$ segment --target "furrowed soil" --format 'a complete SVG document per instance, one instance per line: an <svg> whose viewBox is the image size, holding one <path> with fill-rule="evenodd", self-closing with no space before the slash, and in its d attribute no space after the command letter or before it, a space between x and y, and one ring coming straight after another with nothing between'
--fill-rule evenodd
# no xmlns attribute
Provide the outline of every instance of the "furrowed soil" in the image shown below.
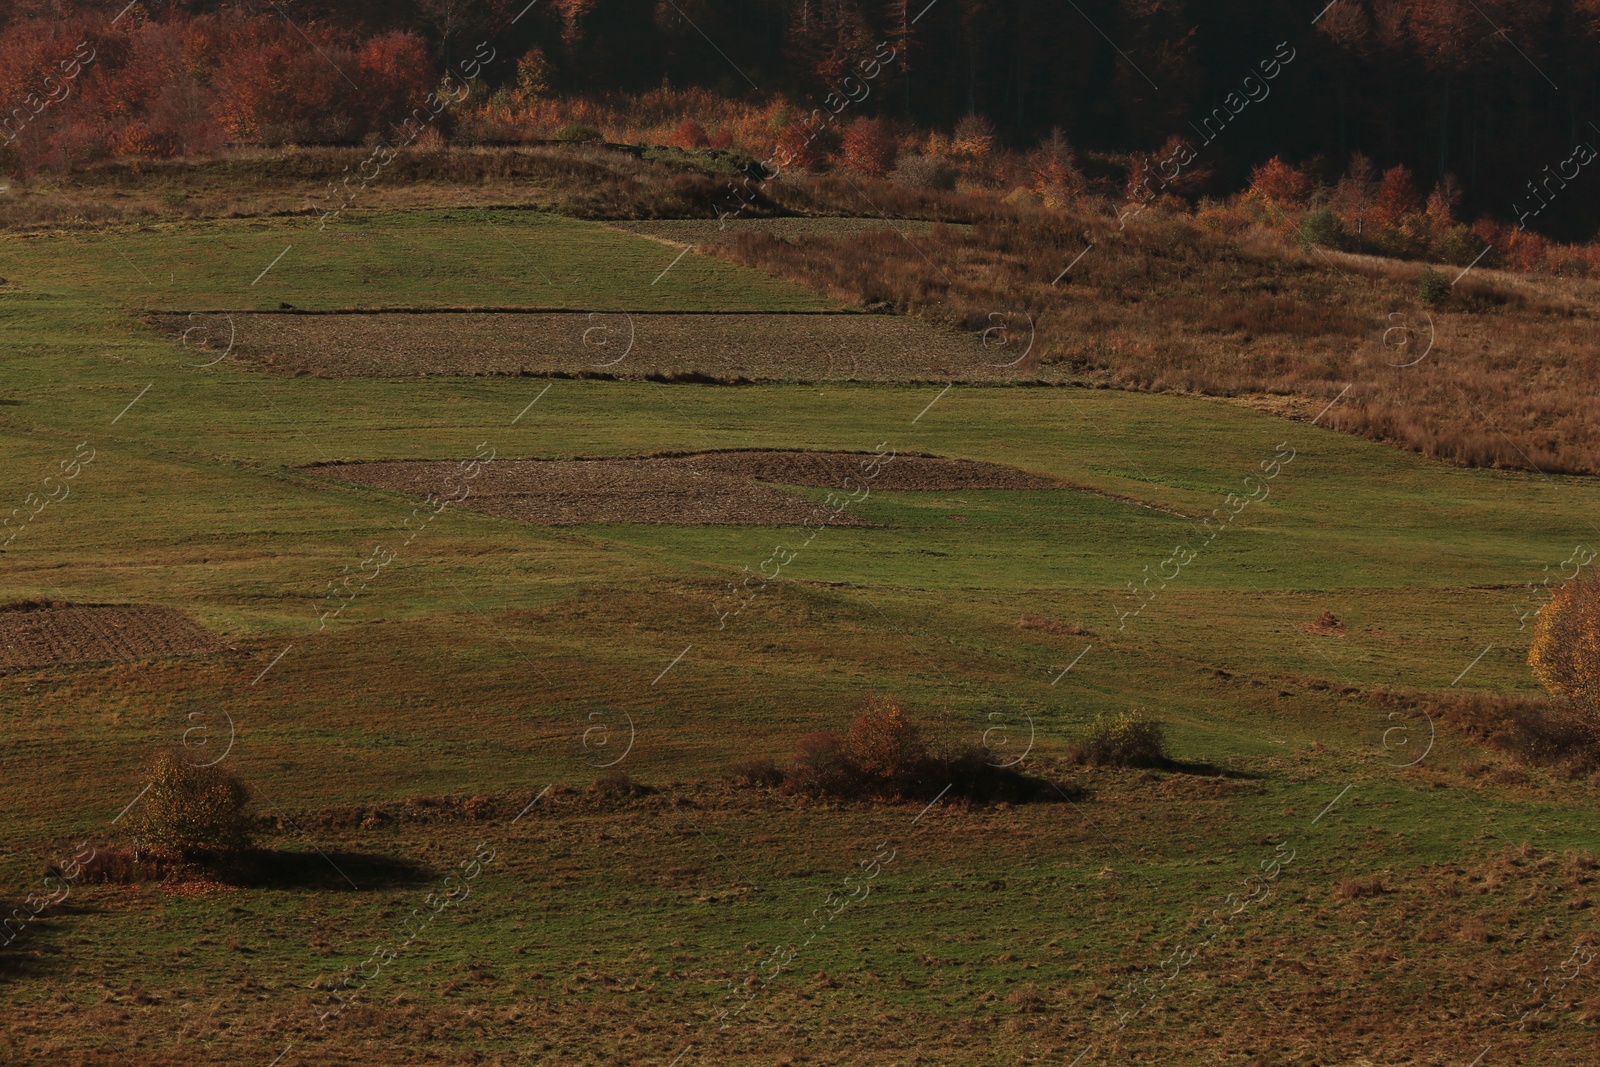
<svg viewBox="0 0 1600 1067"><path fill-rule="evenodd" d="M231 314L236 355L247 361L324 377L369 377L431 375L546 375L626 378L703 376L724 381L1007 381L1019 375L1011 366L1019 352L977 332L964 333L902 317L863 314L654 314L620 311L512 312L451 312L431 313L390 312L343 314ZM179 334L195 325L189 315L158 319L160 327ZM204 313L219 338L229 334L219 315Z"/></svg>
<svg viewBox="0 0 1600 1067"><path fill-rule="evenodd" d="M677 525L780 525L801 523L831 511L830 525L876 525L783 489L778 485L895 490L1048 489L1059 487L1055 480L996 464L921 456L896 456L870 474L875 454L742 451L623 459L499 460L479 472L462 504L475 510L541 525L571 525L595 523L657 523ZM421 497L444 490L457 464L437 461L379 461L311 466L315 473Z"/></svg>
<svg viewBox="0 0 1600 1067"><path fill-rule="evenodd" d="M0 607L0 669L196 654L222 649L221 641L178 610L157 605L79 605L51 602L26 602Z"/></svg>

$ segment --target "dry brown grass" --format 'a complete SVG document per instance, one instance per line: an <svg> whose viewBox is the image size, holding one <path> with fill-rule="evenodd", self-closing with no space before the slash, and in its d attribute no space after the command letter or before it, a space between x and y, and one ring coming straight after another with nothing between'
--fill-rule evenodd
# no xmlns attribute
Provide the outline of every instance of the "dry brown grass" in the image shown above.
<svg viewBox="0 0 1600 1067"><path fill-rule="evenodd" d="M1188 220L1152 218L1119 231L1114 222L1100 217L1039 213L962 228L936 227L922 234L865 233L783 239L759 232L731 235L709 249L735 262L822 288L832 295L981 332L1006 320L1015 332L1031 317L1035 334L1031 353L1013 369L1017 377L1036 378L1064 369L1085 381L1125 388L1229 398L1267 398L1262 406L1307 417L1351 385L1324 424L1461 465L1600 473L1600 397L1573 384L1592 380L1600 366L1596 321L1600 284L1570 279L1534 278L1480 270L1460 280L1445 305L1430 312L1418 304L1417 280L1424 266L1371 257L1302 252L1260 237L1239 241L1208 233Z"/></svg>
<svg viewBox="0 0 1600 1067"><path fill-rule="evenodd" d="M733 153L698 153L680 158L653 155L628 145L554 144L406 149L362 191L350 210L426 208L454 206L537 206L584 218L613 220L716 219L718 206L742 219L813 214L973 221L1012 217L1013 210L989 197L876 184L871 193L845 178L796 175L765 183L744 181ZM373 154L366 148L313 147L278 150L238 150L220 159L114 160L62 174L0 183L0 229L24 229L58 225L113 224L162 219L186 219L316 213L314 205L327 206L328 182L357 169ZM740 196L751 205L740 209Z"/></svg>

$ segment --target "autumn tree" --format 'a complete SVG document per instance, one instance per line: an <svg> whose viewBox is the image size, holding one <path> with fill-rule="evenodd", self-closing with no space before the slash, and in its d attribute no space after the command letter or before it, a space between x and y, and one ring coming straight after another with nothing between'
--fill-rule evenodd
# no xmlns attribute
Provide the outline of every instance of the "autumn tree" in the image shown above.
<svg viewBox="0 0 1600 1067"><path fill-rule="evenodd" d="M852 723L844 739L844 750L854 764L866 775L884 779L900 778L914 772L926 757L926 750L916 726L911 722L899 700L891 696L869 696L865 708Z"/></svg>
<svg viewBox="0 0 1600 1067"><path fill-rule="evenodd" d="M1401 164L1385 170L1379 184L1373 206L1373 218L1382 226L1397 227L1406 216L1420 213L1423 204L1410 170Z"/></svg>
<svg viewBox="0 0 1600 1067"><path fill-rule="evenodd" d="M1057 208L1065 206L1070 199L1081 194L1087 185L1084 175L1077 167L1075 153L1060 127L1055 127L1026 158L1024 162L1029 188L1041 197L1046 206Z"/></svg>
<svg viewBox="0 0 1600 1067"><path fill-rule="evenodd" d="M435 67L424 42L412 33L391 33L372 38L363 44L356 56L356 66L360 75L356 80L363 88L363 105L367 122L379 127L396 120L423 104L435 81Z"/></svg>
<svg viewBox="0 0 1600 1067"><path fill-rule="evenodd" d="M987 165L994 151L996 137L993 125L984 115L969 113L958 121L951 136L949 149L952 156L980 167Z"/></svg>
<svg viewBox="0 0 1600 1067"><path fill-rule="evenodd" d="M839 163L843 169L872 177L883 177L893 169L896 159L897 143L882 121L874 118L858 117L846 129L842 138Z"/></svg>
<svg viewBox="0 0 1600 1067"><path fill-rule="evenodd" d="M1600 577L1591 575L1577 577L1559 588L1536 616L1528 660L1534 675L1554 695L1567 703L1593 734L1600 735Z"/></svg>
<svg viewBox="0 0 1600 1067"><path fill-rule="evenodd" d="M1292 210L1304 207L1311 189L1311 182L1303 171L1288 164L1280 156L1274 156L1269 160L1251 171L1248 197L1274 210Z"/></svg>
<svg viewBox="0 0 1600 1067"><path fill-rule="evenodd" d="M152 779L145 802L134 821L134 831L141 841L156 848L186 856L235 851L248 847L251 840L251 821L245 811L250 798L248 790L236 779L213 767L190 764L179 751L162 751L151 764Z"/></svg>
<svg viewBox="0 0 1600 1067"><path fill-rule="evenodd" d="M1366 156L1358 152L1353 154L1349 167L1334 189L1330 202L1333 209L1348 229L1361 239L1372 222L1377 191L1374 166Z"/></svg>

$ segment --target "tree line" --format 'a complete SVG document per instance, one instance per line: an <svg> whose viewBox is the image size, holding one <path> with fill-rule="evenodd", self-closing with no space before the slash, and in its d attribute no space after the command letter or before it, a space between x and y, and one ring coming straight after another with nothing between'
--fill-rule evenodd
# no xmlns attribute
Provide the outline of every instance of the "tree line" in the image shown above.
<svg viewBox="0 0 1600 1067"><path fill-rule="evenodd" d="M1331 180L1358 151L1384 168L1403 163L1430 187L1450 176L1462 191L1464 213L1511 219L1580 143L1600 147L1600 0L1334 0L1252 0L1226 5L1183 0L755 0L464 0L286 0L225 4L209 0L141 0L131 8L70 0L17 0L0 11L0 108L13 156L72 159L99 153L193 153L230 141L357 141L415 107L444 73L487 41L501 60L483 67L483 93L515 87L533 53L544 94L598 97L692 87L763 106L780 94L802 109L820 105L864 55L895 51L860 112L922 127L950 129L965 114L983 115L1012 148L1032 147L1056 127L1084 154L1150 152L1175 136L1190 137L1262 62L1291 49L1297 58L1262 101L1207 147L1207 193L1236 191L1260 162L1277 155ZM1538 228L1565 239L1588 239L1600 225L1600 198L1579 191L1541 201ZM68 63L85 41L96 57L67 82Z"/></svg>

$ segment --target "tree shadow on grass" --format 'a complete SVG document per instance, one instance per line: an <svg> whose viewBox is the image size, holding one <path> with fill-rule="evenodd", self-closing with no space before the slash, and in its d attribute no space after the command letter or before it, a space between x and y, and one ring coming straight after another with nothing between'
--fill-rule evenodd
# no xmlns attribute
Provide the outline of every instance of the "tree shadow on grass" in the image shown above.
<svg viewBox="0 0 1600 1067"><path fill-rule="evenodd" d="M437 873L425 865L408 859L375 854L344 851L293 851L252 849L216 862L212 869L231 884L244 888L285 889L374 890L415 885L433 880Z"/></svg>
<svg viewBox="0 0 1600 1067"><path fill-rule="evenodd" d="M62 941L65 930L61 919L96 914L100 908L69 896L34 915L19 929L14 921L6 928L12 936L9 943L0 948L0 984L50 976L59 969L59 963L64 957Z"/></svg>
<svg viewBox="0 0 1600 1067"><path fill-rule="evenodd" d="M1268 776L1259 772L1232 769L1205 762L1197 762L1177 760L1167 760L1162 769L1170 772L1205 777L1217 777L1238 780L1261 780Z"/></svg>

